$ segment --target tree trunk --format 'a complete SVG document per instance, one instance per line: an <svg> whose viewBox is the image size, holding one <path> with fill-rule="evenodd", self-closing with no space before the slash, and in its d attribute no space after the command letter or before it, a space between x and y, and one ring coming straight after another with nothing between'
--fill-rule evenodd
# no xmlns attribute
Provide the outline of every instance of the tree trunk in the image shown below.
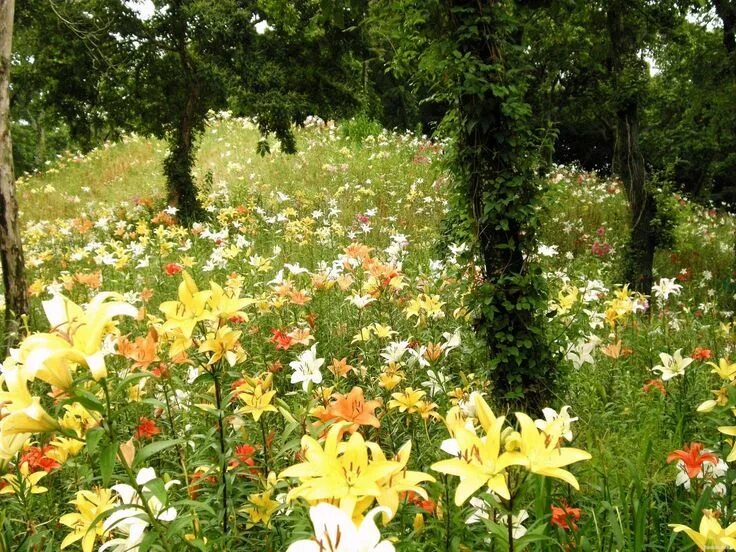
<svg viewBox="0 0 736 552"><path fill-rule="evenodd" d="M28 313L28 301L24 270L24 262L18 218L18 207L15 191L15 185L10 128L10 115L9 86L14 10L14 0L0 0L0 256L5 294L5 308L6 336L5 343L0 342L0 348L14 345L18 342L21 326L21 316Z"/></svg>
<svg viewBox="0 0 736 552"><path fill-rule="evenodd" d="M534 204L537 193L536 169L537 149L530 137L528 114L523 92L525 77L518 73L510 77L505 65L512 63L507 57L522 37L516 34L507 43L502 30L493 25L503 25L502 6L467 0L453 4L464 9L453 14L457 22L457 44L460 52L483 67L498 67L484 76L488 84L480 93L476 87L461 88L457 103L460 117L455 166L459 181L463 183L475 235L483 261L483 283L475 292L479 315L475 330L486 340L489 349L494 398L509 407L535 408L546 402L554 386L553 366L541 316L547 304L544 286L535 267L527 261L527 255L536 250ZM497 92L505 87L515 90L511 95Z"/></svg>
<svg viewBox="0 0 736 552"><path fill-rule="evenodd" d="M736 64L736 1L732 0L712 0L717 14L722 21L723 27L723 42L727 51L733 58L734 67Z"/></svg>
<svg viewBox="0 0 736 552"><path fill-rule="evenodd" d="M192 172L194 163L194 136L195 130L193 118L195 105L198 100L198 91L196 85L191 84L189 96L184 110L181 114L176 130L169 139L169 153L164 163L164 171L167 178L168 198L169 204L179 208L178 215L181 222L188 224L201 218L202 214L202 209L197 196L196 186Z"/></svg>
<svg viewBox="0 0 736 552"><path fill-rule="evenodd" d="M194 65L187 49L187 34L186 19L182 11L181 0L171 4L173 23L172 33L175 39L175 46L181 66L182 86L187 92L183 105L179 104L179 119L174 130L169 137L169 154L164 163L164 171L167 178L168 202L179 209L178 214L180 221L187 225L202 218L203 212L197 196L197 192L192 172L194 163L195 135L203 126L203 120L199 120L200 87Z"/></svg>
<svg viewBox="0 0 736 552"><path fill-rule="evenodd" d="M610 63L616 126L614 133L613 172L621 178L629 205L631 228L624 277L633 289L648 294L652 291L653 264L656 241L653 222L656 212L655 200L648 190L646 184L647 177L644 159L639 145L639 109L647 65L638 57L640 46L637 42L635 32L627 28L625 20L626 1L610 1L607 14L609 35L611 44Z"/></svg>

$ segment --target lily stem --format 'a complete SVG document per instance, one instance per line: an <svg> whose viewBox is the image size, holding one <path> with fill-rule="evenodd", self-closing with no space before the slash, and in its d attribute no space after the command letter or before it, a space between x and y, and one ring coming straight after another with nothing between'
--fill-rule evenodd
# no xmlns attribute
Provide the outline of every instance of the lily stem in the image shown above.
<svg viewBox="0 0 736 552"><path fill-rule="evenodd" d="M220 448L221 462L221 483L223 487L222 508L223 506L223 533L228 534L228 499L227 476L227 465L224 420L223 412L221 383L219 378L220 364L212 368L211 374L214 381L216 406L218 414L218 431Z"/></svg>

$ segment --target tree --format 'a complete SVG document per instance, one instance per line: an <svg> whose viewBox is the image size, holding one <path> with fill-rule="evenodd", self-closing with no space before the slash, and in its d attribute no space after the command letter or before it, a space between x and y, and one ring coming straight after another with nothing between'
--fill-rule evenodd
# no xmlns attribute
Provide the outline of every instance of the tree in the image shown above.
<svg viewBox="0 0 736 552"><path fill-rule="evenodd" d="M481 260L483 283L475 290L473 301L477 330L487 343L490 355L491 376L497 396L508 403L523 400L537 407L549 395L554 382L553 365L542 316L547 307L544 281L540 269L530 259L536 249L535 230L537 225L536 200L542 183L537 175L541 164L540 150L543 141L532 126L531 108L526 99L531 54L525 42L525 24L536 9L523 2L507 0L489 3L466 0L446 4L419 0L404 0L396 9L402 16L402 32L406 38L398 59L406 67L419 67L413 78L426 82L433 94L432 99L451 106L440 127L455 141L449 163L455 182L453 213L449 226L454 238L472 243Z"/></svg>
<svg viewBox="0 0 736 552"><path fill-rule="evenodd" d="M649 75L647 63L642 59L640 53L644 46L642 42L640 6L634 6L628 0L611 0L607 5L606 19L610 47L609 62L612 107L615 118L613 161L612 171L622 179L629 206L631 228L624 276L634 289L647 293L651 292L654 254L656 245L656 236L653 223L656 212L655 198L647 187L647 176L644 158L640 146L640 108Z"/></svg>
<svg viewBox="0 0 736 552"><path fill-rule="evenodd" d="M20 327L20 317L28 312L27 288L25 278L23 252L18 220L18 207L15 191L15 183L12 153L12 141L10 131L10 103L9 90L14 12L14 0L0 0L0 257L5 295L6 346L11 345L17 340Z"/></svg>
<svg viewBox="0 0 736 552"><path fill-rule="evenodd" d="M736 2L733 0L713 0L713 5L719 17L721 18L723 27L723 44L726 50L732 58L732 62L734 66L734 71L736 71Z"/></svg>

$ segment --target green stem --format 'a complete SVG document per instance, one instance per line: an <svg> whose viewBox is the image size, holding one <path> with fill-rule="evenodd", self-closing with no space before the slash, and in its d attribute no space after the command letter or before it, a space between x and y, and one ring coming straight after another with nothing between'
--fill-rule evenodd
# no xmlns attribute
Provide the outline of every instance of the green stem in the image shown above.
<svg viewBox="0 0 736 552"><path fill-rule="evenodd" d="M449 484L449 479L447 475L444 476L445 492L445 501L446 505L445 520L446 520L445 529L446 534L445 537L445 548L446 552L450 552L451 534L451 502Z"/></svg>
<svg viewBox="0 0 736 552"><path fill-rule="evenodd" d="M167 552L173 552L166 538L166 529L156 517L150 507L144 495L142 486L138 484L136 477L128 463L121 449L118 446L117 456L125 471L132 486L140 498L144 510L155 528L161 537L161 544ZM104 392L106 403L106 422L105 426L111 443L114 445L117 441L114 429L115 425L112 416L112 412L110 395L106 379L102 379L102 387Z"/></svg>
<svg viewBox="0 0 736 552"><path fill-rule="evenodd" d="M214 380L215 390L216 407L218 412L218 431L220 448L221 462L221 483L223 487L223 496L222 500L223 514L223 533L228 534L228 499L227 476L227 464L224 420L222 406L222 396L221 383L219 377L219 369L221 365L219 362L218 365L212 369L211 374Z"/></svg>
<svg viewBox="0 0 736 552"><path fill-rule="evenodd" d="M264 463L264 467L265 477L268 478L269 472L269 461L268 450L267 437L264 418L261 415L260 422L263 445Z"/></svg>

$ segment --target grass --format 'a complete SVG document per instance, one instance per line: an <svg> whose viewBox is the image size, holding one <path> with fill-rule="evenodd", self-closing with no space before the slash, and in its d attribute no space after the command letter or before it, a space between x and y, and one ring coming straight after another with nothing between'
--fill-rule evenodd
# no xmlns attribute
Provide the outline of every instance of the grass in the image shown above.
<svg viewBox="0 0 736 552"><path fill-rule="evenodd" d="M147 311L156 314L159 302L175 297L178 279L165 275L170 262L187 266L201 284L210 279L222 282L233 272L243 275L247 295L266 296L278 269L297 262L315 272L320 265L338 262L345 246L356 239L385 256L400 235L409 242L399 259L407 287L398 304L380 303L365 316L346 304L347 293L334 288L318 293L304 310L269 311L253 320L248 369L276 361L270 346L263 348L269 329L304 324L300 316L315 315L320 352L327 359L347 356L367 371L377 367L381 345L352 339L370 320L395 327L403 338L440 342L442 333L462 327L465 345L445 367L459 388L469 381L483 387L487 365L483 346L473 340L468 322L452 315L461 308L467 285L453 273L434 276L429 262L446 256L436 248L440 223L447 209L448 181L442 171L440 148L411 135L380 134L358 141L344 137L339 129L302 129L298 135L299 154L288 156L277 151L263 158L255 154L257 132L242 120L218 120L205 131L198 153L196 179L213 184L204 198L212 213L206 239L155 222L165 194L161 165L165 152L164 143L135 136L99 149L84 157L66 156L46 172L20 179L18 186L34 305L33 327L46 330L40 304L50 290L62 290L78 303L88 300L95 288L82 283L99 272L101 289L123 291L133 298L147 287L155 292ZM682 294L612 327L599 319L619 284L627 231L627 209L619 186L613 181L561 167L551 176L542 201L541 244L556 248L555 254L535 256L544 268L553 302L571 286L583 291L599 280L601 296L578 300L570 312L550 317L549 333L559 354L560 389L554 407L569 403L577 417L575 445L590 451L594 459L575 470L583 488L580 493L561 487L525 497L524 505L546 523L551 501L575 503L585 510L575 546L583 550L677 550L666 523L700 517L698 498L673 485L675 469L666 463L667 454L693 440L705 441L722 454L727 450L712 419L692 414L716 384L703 361L684 378L667 383L665 394L643 391L662 352L690 354L698 347L711 349L715 358L733 355L733 332L723 327L730 319L733 219L669 195L674 215L668 222L675 238L671 248L657 252L656 277L680 278ZM416 441L416 462L424 467L436 458L436 444L447 436L439 422L424 430L390 415L384 422L392 428L384 445L389 449L409 435ZM420 292L439 295L446 304L444 318L418 327L404 316L405 302ZM592 341L595 336L594 361L576 368L564 357L580 343ZM444 536L444 521L437 519L420 539L402 549L428 549ZM450 512L465 540L483 546L485 534L475 529L462 529L467 510ZM619 340L632 354L610 359L601 350ZM135 206L135 199L154 197L154 207ZM421 387L423 372L408 376L413 386ZM284 457L296 446L283 442ZM370 391L390 396L375 385Z"/></svg>

